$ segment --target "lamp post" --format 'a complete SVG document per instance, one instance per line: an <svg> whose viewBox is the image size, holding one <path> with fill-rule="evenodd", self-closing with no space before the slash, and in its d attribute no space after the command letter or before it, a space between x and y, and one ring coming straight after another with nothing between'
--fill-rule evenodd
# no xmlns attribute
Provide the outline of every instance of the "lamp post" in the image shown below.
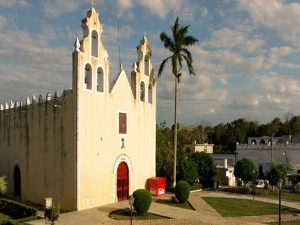
<svg viewBox="0 0 300 225"><path fill-rule="evenodd" d="M130 210L130 224L132 225L132 207L134 203L134 198L131 194L131 196L129 196L129 200Z"/></svg>
<svg viewBox="0 0 300 225"><path fill-rule="evenodd" d="M279 223L277 224L281 225L281 196L282 186L283 180L281 179L279 179L278 183L279 197L279 209L278 207L279 212L278 210L279 216Z"/></svg>

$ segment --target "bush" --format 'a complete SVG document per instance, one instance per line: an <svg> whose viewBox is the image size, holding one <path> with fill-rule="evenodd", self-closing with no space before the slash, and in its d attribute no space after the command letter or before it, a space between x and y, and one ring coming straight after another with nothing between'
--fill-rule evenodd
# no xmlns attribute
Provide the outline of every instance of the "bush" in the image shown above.
<svg viewBox="0 0 300 225"><path fill-rule="evenodd" d="M239 194L249 194L251 190L250 188L246 186L242 186L242 187L233 188L229 188L223 189L222 190L226 192L238 193Z"/></svg>
<svg viewBox="0 0 300 225"><path fill-rule="evenodd" d="M152 198L151 200L151 195L149 191L144 189L139 189L135 191L134 191L133 195L134 199L134 205L133 203L134 208L140 216L144 214L149 210L151 204Z"/></svg>
<svg viewBox="0 0 300 225"><path fill-rule="evenodd" d="M0 199L0 212L1 212L15 219L18 219L27 217L36 216L37 212L37 210L31 207L21 203L14 201L6 199Z"/></svg>
<svg viewBox="0 0 300 225"><path fill-rule="evenodd" d="M0 196L2 193L2 195L6 193L7 189L7 184L6 177L4 176L0 176Z"/></svg>
<svg viewBox="0 0 300 225"><path fill-rule="evenodd" d="M257 195L257 190L254 188L252 188L250 192L248 193L252 195Z"/></svg>
<svg viewBox="0 0 300 225"><path fill-rule="evenodd" d="M46 208L45 215L48 219L50 222L51 220L51 224L54 224L54 220L55 221L58 219L60 211L60 204L54 204L53 206L47 209Z"/></svg>
<svg viewBox="0 0 300 225"><path fill-rule="evenodd" d="M176 184L175 191L175 195L179 202L180 203L184 203L188 200L190 193L190 185L185 181L180 181Z"/></svg>
<svg viewBox="0 0 300 225"><path fill-rule="evenodd" d="M188 182L191 186L193 184L195 180L199 177L197 169L197 166L194 161L190 159L186 159L184 156L179 162L177 166L177 170L178 172L177 176L178 180L184 180Z"/></svg>

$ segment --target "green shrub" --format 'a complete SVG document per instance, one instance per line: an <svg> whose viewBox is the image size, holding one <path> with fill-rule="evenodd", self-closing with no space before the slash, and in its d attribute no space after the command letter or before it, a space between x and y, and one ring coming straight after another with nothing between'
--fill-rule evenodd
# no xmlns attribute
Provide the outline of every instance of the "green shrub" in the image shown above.
<svg viewBox="0 0 300 225"><path fill-rule="evenodd" d="M250 192L248 193L252 195L257 195L257 190L254 188L252 188Z"/></svg>
<svg viewBox="0 0 300 225"><path fill-rule="evenodd" d="M0 197L0 212L4 213L4 214L8 215L14 219L18 219L27 217L36 216L37 212L37 210L31 207L21 203L11 200L5 199L1 199Z"/></svg>
<svg viewBox="0 0 300 225"><path fill-rule="evenodd" d="M241 187L239 187L238 192L238 193L245 194L249 194L251 190L249 187L245 186Z"/></svg>
<svg viewBox="0 0 300 225"><path fill-rule="evenodd" d="M175 191L175 195L176 197L180 203L184 203L188 200L190 192L190 185L185 181L180 181L176 184Z"/></svg>
<svg viewBox="0 0 300 225"><path fill-rule="evenodd" d="M16 220L11 219L3 223L0 224L2 225L21 225L21 223L20 222Z"/></svg>
<svg viewBox="0 0 300 225"><path fill-rule="evenodd" d="M145 214L149 209L151 204L152 198L151 200L151 195L149 191L144 189L139 189L135 191L134 191L133 195L134 199L134 205L133 205L138 214L141 215Z"/></svg>
<svg viewBox="0 0 300 225"><path fill-rule="evenodd" d="M53 204L53 206L47 209L46 208L45 215L48 219L50 222L51 220L51 224L54 224L54 220L55 221L58 219L60 211L60 205L59 203L57 204Z"/></svg>

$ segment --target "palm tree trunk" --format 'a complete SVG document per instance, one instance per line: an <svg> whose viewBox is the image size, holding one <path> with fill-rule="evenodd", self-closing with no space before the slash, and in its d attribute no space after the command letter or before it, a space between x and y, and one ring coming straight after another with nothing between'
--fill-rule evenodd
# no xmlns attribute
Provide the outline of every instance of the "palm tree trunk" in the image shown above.
<svg viewBox="0 0 300 225"><path fill-rule="evenodd" d="M177 107L178 89L179 80L178 76L175 76L175 101L174 118L174 165L173 172L174 170L173 177L174 175L173 184L174 189L176 185L176 171L177 153Z"/></svg>

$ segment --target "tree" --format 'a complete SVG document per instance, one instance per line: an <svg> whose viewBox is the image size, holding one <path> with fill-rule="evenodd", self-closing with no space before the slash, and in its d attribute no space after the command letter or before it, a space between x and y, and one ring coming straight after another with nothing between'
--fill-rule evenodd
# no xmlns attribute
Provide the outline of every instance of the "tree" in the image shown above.
<svg viewBox="0 0 300 225"><path fill-rule="evenodd" d="M6 193L7 189L7 184L6 177L4 176L0 176L0 196L2 193L2 195Z"/></svg>
<svg viewBox="0 0 300 225"><path fill-rule="evenodd" d="M157 176L166 177L167 184L169 185L171 180L172 174L172 167L173 153L169 143L170 142L170 138L169 137L171 132L169 128L165 126L167 125L165 121L156 126L156 172Z"/></svg>
<svg viewBox="0 0 300 225"><path fill-rule="evenodd" d="M244 158L236 162L234 169L234 173L235 177L241 178L244 182L247 182L256 179L258 175L258 173L257 169L255 165L251 160Z"/></svg>
<svg viewBox="0 0 300 225"><path fill-rule="evenodd" d="M197 170L197 166L193 160L189 158L187 159L186 157L182 157L179 161L178 159L178 164L177 169L178 173L177 178L178 176L178 180L183 180L187 182L191 185L192 185L197 178L199 178L198 172Z"/></svg>
<svg viewBox="0 0 300 225"><path fill-rule="evenodd" d="M269 171L268 175L268 179L270 183L272 186L277 185L280 179L285 180L287 174L287 170L286 166L281 164L276 164L278 165L273 164L270 171Z"/></svg>
<svg viewBox="0 0 300 225"><path fill-rule="evenodd" d="M216 166L210 154L203 152L196 152L191 155L191 159L196 163L198 171L198 173L201 178L205 178L209 179L213 177L216 173Z"/></svg>
<svg viewBox="0 0 300 225"><path fill-rule="evenodd" d="M198 41L195 37L187 35L189 26L180 26L179 22L179 18L177 16L175 23L171 28L172 32L172 37L170 37L164 32L160 33L160 38L163 43L165 48L171 52L171 55L163 60L159 68L158 77L161 76L165 66L170 59L172 63L172 72L175 78L175 101L174 120L174 124L177 125L177 105L178 89L181 73L182 66L182 62L185 61L187 65L190 74L195 75L193 67L193 62L192 55L186 47L193 45ZM176 164L177 142L177 126L175 126L174 133L174 158L173 185L175 188L176 182Z"/></svg>

